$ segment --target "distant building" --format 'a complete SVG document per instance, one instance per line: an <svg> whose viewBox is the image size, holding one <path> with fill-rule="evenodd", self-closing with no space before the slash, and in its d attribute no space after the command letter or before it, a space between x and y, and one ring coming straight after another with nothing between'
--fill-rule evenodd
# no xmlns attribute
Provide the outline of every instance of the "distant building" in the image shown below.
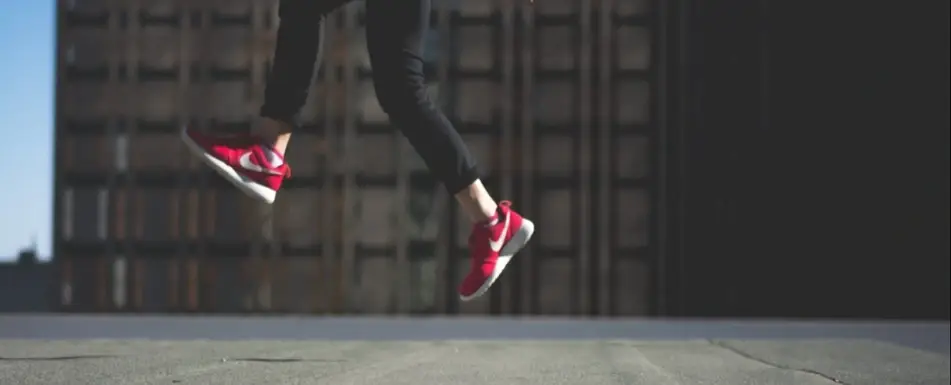
<svg viewBox="0 0 951 385"><path fill-rule="evenodd" d="M34 249L25 249L20 252L16 260L11 262L0 262L0 313L7 312L46 312L52 310L52 301L51 291L54 287L52 263L40 262Z"/></svg>

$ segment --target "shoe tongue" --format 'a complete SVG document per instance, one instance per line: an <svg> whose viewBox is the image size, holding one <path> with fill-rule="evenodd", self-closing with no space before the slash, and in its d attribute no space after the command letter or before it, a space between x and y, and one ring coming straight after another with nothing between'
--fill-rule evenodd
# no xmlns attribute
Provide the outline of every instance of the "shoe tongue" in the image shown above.
<svg viewBox="0 0 951 385"><path fill-rule="evenodd" d="M271 147L266 145L260 145L259 147L260 149L259 160L265 165L272 168L277 168L284 164L284 160L282 155Z"/></svg>
<svg viewBox="0 0 951 385"><path fill-rule="evenodd" d="M479 225L485 228L490 228L495 225L499 222L500 216L499 210L496 210L496 213L490 218L478 224Z"/></svg>

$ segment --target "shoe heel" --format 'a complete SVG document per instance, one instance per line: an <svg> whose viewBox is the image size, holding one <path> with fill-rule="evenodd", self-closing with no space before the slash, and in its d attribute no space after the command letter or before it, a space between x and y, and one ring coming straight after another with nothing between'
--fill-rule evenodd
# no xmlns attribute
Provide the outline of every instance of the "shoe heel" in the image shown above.
<svg viewBox="0 0 951 385"><path fill-rule="evenodd" d="M518 231L514 234L512 239L506 244L500 252L500 257L510 257L523 249L525 245L529 242L533 235L535 230L535 227L533 222L527 219L523 219L522 224Z"/></svg>

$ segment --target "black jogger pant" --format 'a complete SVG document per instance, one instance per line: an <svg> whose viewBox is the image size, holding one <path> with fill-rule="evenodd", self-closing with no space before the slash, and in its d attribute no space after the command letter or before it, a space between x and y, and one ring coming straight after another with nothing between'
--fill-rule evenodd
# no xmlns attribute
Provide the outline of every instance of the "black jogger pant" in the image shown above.
<svg viewBox="0 0 951 385"><path fill-rule="evenodd" d="M431 0L366 0L366 35L376 94L382 108L419 154L430 170L452 195L457 193L478 179L475 161L457 131L430 99L425 87L422 54L424 38L429 28ZM310 84L320 59L325 16L349 0L280 0L280 21L272 67L265 93L265 100L260 112L261 116L287 122L292 124L307 98Z"/></svg>

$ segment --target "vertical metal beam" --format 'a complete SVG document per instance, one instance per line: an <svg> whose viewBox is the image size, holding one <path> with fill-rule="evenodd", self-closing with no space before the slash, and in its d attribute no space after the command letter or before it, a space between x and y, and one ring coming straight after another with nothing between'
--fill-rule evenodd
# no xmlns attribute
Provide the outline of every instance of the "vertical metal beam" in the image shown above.
<svg viewBox="0 0 951 385"><path fill-rule="evenodd" d="M106 310L107 298L108 298L107 291L108 293L107 283L108 279L106 258L99 257L97 258L93 258L96 268L95 272L96 290L95 310L100 311Z"/></svg>
<svg viewBox="0 0 951 385"><path fill-rule="evenodd" d="M251 94L255 100L249 105L256 106L260 105L263 100L263 96L266 85L266 60L261 60L260 54L264 51L264 39L267 35L266 22L264 18L271 6L263 2L255 1L251 6L252 30L250 36L251 40L250 44L251 72Z"/></svg>
<svg viewBox="0 0 951 385"><path fill-rule="evenodd" d="M178 310L180 303L181 294L180 296L181 281L180 277L181 273L181 263L179 263L184 257L172 259L170 262L167 273L168 287L166 309L172 311Z"/></svg>
<svg viewBox="0 0 951 385"><path fill-rule="evenodd" d="M591 189L592 143L590 130L592 85L591 75L592 31L592 0L581 0L580 5L580 32L579 65L580 77L578 94L580 127L579 128L579 182L580 186L578 203L579 253L578 285L580 290L579 302L574 304L573 312L584 314L587 310L590 295L588 285L591 266L591 199L592 193Z"/></svg>
<svg viewBox="0 0 951 385"><path fill-rule="evenodd" d="M405 314L409 308L409 288L411 283L409 282L408 249L409 243L406 229L409 224L409 211L408 207L410 203L409 162L405 161L413 150L403 138L399 131L395 130L392 136L396 149L395 153L396 159L397 184L396 189L397 215L394 232L396 237L396 259L395 278L391 280L391 292L396 293L396 313Z"/></svg>
<svg viewBox="0 0 951 385"><path fill-rule="evenodd" d="M72 259L62 258L57 260L57 263L60 281L58 288L58 300L56 303L60 309L67 309L72 306L73 298L73 288Z"/></svg>
<svg viewBox="0 0 951 385"><path fill-rule="evenodd" d="M186 300L186 309L189 311L196 311L199 305L200 290L199 285L199 263L198 259L193 257L188 259L186 263L186 279L187 283Z"/></svg>
<svg viewBox="0 0 951 385"><path fill-rule="evenodd" d="M190 101L188 96L191 83L191 75L190 66L192 62L190 46L193 42L193 33L190 16L191 10L191 3L184 1L180 3L181 10L179 32L179 69L178 86L179 108L179 125L184 126L190 123L190 119L192 114ZM183 171L180 175L186 175ZM184 178L180 181L184 182Z"/></svg>
<svg viewBox="0 0 951 385"><path fill-rule="evenodd" d="M214 188L209 188L208 173L198 172L199 201L198 212L203 224L199 233L198 249L193 253L186 252L179 256L177 261L178 269L182 269L191 254L200 256L207 255L209 244L216 228L215 217L217 210L216 204L218 197ZM208 53L211 49L209 27L211 16L208 1L201 1L194 5L200 17L200 29L191 31L192 38L200 46L197 56L192 62L202 74L199 81L190 83L189 87L199 87L202 102L212 100L206 68L207 64ZM207 130L210 123L208 113L209 107L206 103L196 107L202 112L194 114L188 118L197 117L199 130ZM183 70L192 71L190 66ZM181 302L181 294L179 293L179 305ZM250 307L256 306L252 301ZM180 304L179 308L185 308ZM201 165L198 170L202 170Z"/></svg>
<svg viewBox="0 0 951 385"><path fill-rule="evenodd" d="M142 10L141 0L127 1L128 7L128 31L125 35L127 48L126 65L130 88L125 90L133 95L142 95L139 73L141 42L141 28L139 15ZM122 119L129 119L125 125L128 131L127 136L131 143L138 134L138 121L137 117L129 118L129 114ZM129 167L127 182L129 191L138 191L136 180L137 171ZM126 256L131 260L135 260L138 252L132 246L133 240L126 240L124 249ZM118 33L122 34L117 18L113 18L113 26ZM144 211L139 209L137 214L141 217ZM114 139L116 132L110 132Z"/></svg>
<svg viewBox="0 0 951 385"><path fill-rule="evenodd" d="M654 156L650 158L656 163L653 168L655 176L655 181L651 196L652 206L651 246L654 251L654 297L655 307L654 312L659 315L670 315L668 292L669 253L668 214L669 197L668 142L669 123L668 108L668 76L669 56L668 21L672 2L657 0L654 4L654 17L657 22L652 30L652 53L651 65L655 75L652 97L655 108L653 112L656 134L652 145Z"/></svg>
<svg viewBox="0 0 951 385"><path fill-rule="evenodd" d="M65 19L62 2L57 2L55 11L56 15L55 38L56 55L54 84L56 88L54 96L54 146L53 195L51 204L53 209L52 251L52 264L60 274L56 290L59 294L52 307L64 310L68 308L72 298L71 269L68 262L62 254L63 224L64 220L62 198L65 188L62 182L62 166L64 158L62 151L64 137L61 127L63 123L63 110L65 89L64 74L64 54L65 50L64 37L66 35L62 21ZM113 67L109 71L116 71Z"/></svg>
<svg viewBox="0 0 951 385"><path fill-rule="evenodd" d="M496 103L501 125L499 143L499 182L501 190L500 194L504 197L512 197L513 184L512 180L514 155L513 155L515 135L512 120L512 96L514 56L515 24L515 7L509 0L499 3L498 9L502 16L501 25L501 38L502 46L495 49L501 63L501 83L498 89L500 103ZM494 309L500 309L502 313L510 312L513 305L511 299L514 295L512 285L503 283L498 292L490 294L489 298L492 302L489 308L491 313Z"/></svg>
<svg viewBox="0 0 951 385"><path fill-rule="evenodd" d="M396 260L395 277L391 281L391 292L396 293L396 299L395 310L397 314L403 314L409 311L409 293L411 285L409 281L410 269L408 258L408 237L406 233L408 222L408 212L406 208L409 203L410 194L409 187L409 176L405 162L397 162L397 170L396 202L398 202L397 215L395 223L396 248L395 253ZM402 158L406 146L397 137L396 142L398 156Z"/></svg>
<svg viewBox="0 0 951 385"><path fill-rule="evenodd" d="M501 82L500 99L501 131L500 154L500 171L501 197L511 197L513 193L514 157L514 143L513 110L512 106L514 91L514 41L515 37L514 30L514 17L515 5L508 1L503 3L500 8L502 19L502 46L499 52L502 65L501 72ZM512 303L511 299L515 295L512 284L503 284L503 291L505 295L501 296L499 306L503 312L511 312ZM498 298L492 295L493 299Z"/></svg>
<svg viewBox="0 0 951 385"><path fill-rule="evenodd" d="M456 276L454 268L455 264L450 263L450 248L454 247L452 227L450 223L452 215L446 215L452 211L451 201L444 207L445 214L440 216L440 229L437 235L435 251L436 267L436 285L435 302L436 312L444 314L449 311L448 306L449 295L451 286L455 281L451 281L446 278ZM438 25L440 48L441 53L438 68L439 99L443 101L448 100L452 89L448 83L449 79L449 69L452 58L452 43L450 19L450 8L444 1L438 5ZM449 194L440 187L438 194Z"/></svg>
<svg viewBox="0 0 951 385"><path fill-rule="evenodd" d="M253 2L250 9L252 22L249 46L251 55L249 55L251 75L251 95L263 95L266 84L266 78L264 74L264 62L258 59L257 53L261 51L260 46L261 37L265 28L263 17L266 13L267 7L260 2ZM276 230L274 205L262 204L254 202L257 207L257 212L255 218L262 226L260 236L261 241L266 242L265 256L269 265L277 265L277 282L283 281L282 276L283 270L278 268L283 266L281 237ZM275 301L273 286L275 282L274 274L269 274L265 283L267 288L268 303L273 305ZM249 118L253 119L254 113L249 110ZM252 103L251 106L256 106L260 103ZM286 302L279 301L280 305ZM269 310L282 310L273 308Z"/></svg>
<svg viewBox="0 0 951 385"><path fill-rule="evenodd" d="M353 208L359 203L358 198L359 190L356 185L355 171L355 158L361 154L354 153L357 137L354 108L356 91L356 70L353 65L352 56L350 52L353 33L355 28L356 10L352 3L343 7L344 23L342 30L344 47L342 68L343 68L344 105L342 109L343 113L343 197L344 205L342 222L342 267L341 272L345 285L343 289L345 311L350 312L354 310L353 290L356 264L354 227L356 223Z"/></svg>
<svg viewBox="0 0 951 385"><path fill-rule="evenodd" d="M534 195L534 179L536 178L534 124L534 55L535 43L534 14L535 10L533 4L526 2L522 2L522 27L521 32L522 38L521 53L521 110L520 119L521 125L522 185L521 198L523 202L533 202L538 199ZM521 314L533 314L535 301L534 293L538 283L535 279L536 261L534 253L535 247L530 245L527 249L522 251L519 257L522 268L521 281ZM525 207L526 215L534 215L536 204Z"/></svg>
<svg viewBox="0 0 951 385"><path fill-rule="evenodd" d="M612 190L612 180L614 176L610 172L613 158L612 125L613 118L612 66L614 46L613 42L613 0L602 0L600 9L599 20L600 55L599 60L599 113L600 117L598 130L600 151L598 160L601 177L599 181L599 204L598 265L597 285L598 289L598 307L595 311L599 315L605 316L611 313L610 307L612 292L611 288L612 276L611 255L613 247L611 243L613 229Z"/></svg>
<svg viewBox="0 0 951 385"><path fill-rule="evenodd" d="M191 64L194 60L191 56L192 45L200 40L194 38L190 15L193 3L182 1L179 5L181 9L179 32L179 71L178 82L179 114L178 123L180 127L190 124L194 112L191 105L191 100L189 91L193 86L191 75ZM202 236L201 226L194 222L201 221L196 213L192 215L181 215L181 220L186 231L180 232L178 246L175 255L170 256L172 268L178 268L178 261L184 259L188 250L188 244L193 233L198 238ZM194 210L201 210L201 191L189 184L188 176L195 171L190 165L196 160L189 156L178 173L179 177L178 189L187 191L188 197L184 201L184 208ZM142 274L143 277L148 276L158 276L153 274ZM176 281L169 280L173 284L178 284L176 275ZM194 227L195 231L190 230Z"/></svg>
<svg viewBox="0 0 951 385"><path fill-rule="evenodd" d="M676 127L676 137L672 139L673 145L663 147L668 150L675 146L676 150L672 167L675 171L675 189L677 198L673 205L673 231L676 236L675 240L676 252L674 256L676 260L677 295L675 301L677 314L684 315L687 305L686 291L689 284L687 280L687 264L685 247L691 240L687 237L686 228L686 219L689 215L686 203L687 193L684 191L688 183L688 176L686 168L686 156L689 126L693 124L687 117L687 113L692 113L692 98L687 94L691 87L687 83L690 78L690 47L691 39L688 24L692 18L694 3L686 1L678 1L676 14L677 64L676 71L677 81L676 85L678 113Z"/></svg>
<svg viewBox="0 0 951 385"><path fill-rule="evenodd" d="M760 80L760 89L759 98L761 103L759 120L760 128L765 130L770 124L770 61L770 28L768 24L770 23L770 6L771 0L760 0L759 11L760 9L759 22L761 26L758 46L760 54Z"/></svg>
<svg viewBox="0 0 951 385"><path fill-rule="evenodd" d="M261 204L255 201L246 199L240 195L238 205L240 212L241 230L246 230L255 225L260 225L260 231L245 235L250 238L250 249L247 258L253 266L260 266L251 275L252 279L253 303L256 311L272 311L271 284L270 264L271 260L267 258L271 252L271 221L268 214L271 210L270 205ZM248 54L245 58L248 69L252 72L249 80L250 84L244 84L248 88L252 95L256 95L262 82L253 59L253 55ZM250 13L251 21L251 26L241 25L243 29L250 28L252 32L245 35L250 37L244 42L246 52L251 52L255 47L253 35L256 31L255 6L251 5ZM209 11L213 12L217 11L215 4L211 4ZM250 119L251 115L245 110L246 117ZM209 29L206 23L205 30ZM213 30L211 35L215 36Z"/></svg>
<svg viewBox="0 0 951 385"><path fill-rule="evenodd" d="M322 172L323 179L322 198L320 203L322 216L321 220L324 231L321 235L322 239L323 290L326 307L325 311L335 310L341 284L340 267L337 251L339 221L336 215L340 204L340 200L335 177L337 173L339 152L334 112L337 108L337 99L334 94L337 90L338 85L333 55L325 55L323 84L317 83L318 87L323 86L325 90L324 107L322 111L323 116L325 163ZM337 47L335 43L337 33L336 24L331 14L326 19L324 29L324 44L325 52L330 53Z"/></svg>
<svg viewBox="0 0 951 385"><path fill-rule="evenodd" d="M689 4L684 1L657 1L655 15L659 25L654 31L656 37L654 43L656 59L652 63L656 72L656 122L657 132L655 150L656 193L653 206L657 211L653 228L655 232L656 262L655 276L657 280L655 298L657 308L654 313L666 316L682 315L685 306L684 295L685 279L683 253L684 235L683 220L685 213L683 190L686 174L684 170L683 153L687 104L684 80L687 75L687 23Z"/></svg>
<svg viewBox="0 0 951 385"><path fill-rule="evenodd" d="M137 311L142 311L144 296L144 287L143 283L145 278L145 267L141 260L137 260L134 265L132 273L135 286L132 293L132 300Z"/></svg>

